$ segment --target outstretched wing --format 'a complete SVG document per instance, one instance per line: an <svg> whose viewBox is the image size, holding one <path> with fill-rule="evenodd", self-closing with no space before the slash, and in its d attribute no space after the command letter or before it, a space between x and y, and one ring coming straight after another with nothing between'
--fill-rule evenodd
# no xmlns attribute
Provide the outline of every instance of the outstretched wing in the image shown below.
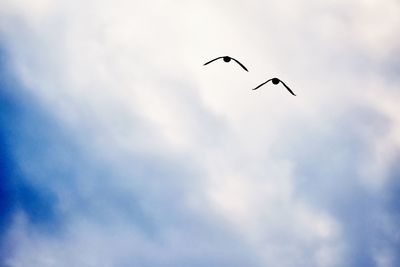
<svg viewBox="0 0 400 267"><path fill-rule="evenodd" d="M248 70L242 63L237 60L233 58L230 59L232 59L241 66L244 70L248 72Z"/></svg>
<svg viewBox="0 0 400 267"><path fill-rule="evenodd" d="M209 64L219 59L223 58L223 56L219 57L218 57L207 62L202 66L204 66Z"/></svg>
<svg viewBox="0 0 400 267"><path fill-rule="evenodd" d="M261 84L256 87L257 88L255 88L251 90L256 90L267 83L273 79L270 79Z"/></svg>
<svg viewBox="0 0 400 267"><path fill-rule="evenodd" d="M296 96L292 90L282 81L280 79L280 81L285 87L292 95Z"/></svg>

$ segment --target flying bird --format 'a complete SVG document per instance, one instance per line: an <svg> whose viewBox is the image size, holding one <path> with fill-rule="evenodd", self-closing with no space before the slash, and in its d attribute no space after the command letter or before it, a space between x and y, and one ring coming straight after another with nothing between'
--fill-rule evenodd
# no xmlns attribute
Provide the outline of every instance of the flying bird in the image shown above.
<svg viewBox="0 0 400 267"><path fill-rule="evenodd" d="M229 56L222 56L213 59L205 63L204 66L209 64L217 60L222 59L223 59L224 62L228 63L232 60L236 62L239 65L246 71L248 72L248 70L242 63L235 59ZM256 90L270 81L275 85L282 83L285 88L294 96L296 96L294 93L284 82L277 78L272 78L257 86L257 87L251 90Z"/></svg>
<svg viewBox="0 0 400 267"><path fill-rule="evenodd" d="M229 61L233 60L238 64L246 71L248 72L248 70L242 63L235 59L231 57L227 56L220 56L222 57L218 57L209 61L204 64L204 66L209 64L219 59L223 59L225 63L231 62Z"/></svg>
<svg viewBox="0 0 400 267"><path fill-rule="evenodd" d="M273 84L276 85L280 83L282 83L287 90L293 95L296 96L294 93L284 82L277 78L274 78L270 79L259 85L255 88L251 90L255 90L259 88L270 81L272 81Z"/></svg>

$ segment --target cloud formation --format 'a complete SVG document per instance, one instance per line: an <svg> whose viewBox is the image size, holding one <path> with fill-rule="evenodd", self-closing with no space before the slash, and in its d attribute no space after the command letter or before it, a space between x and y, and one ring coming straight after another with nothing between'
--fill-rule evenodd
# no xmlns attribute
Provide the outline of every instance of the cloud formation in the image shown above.
<svg viewBox="0 0 400 267"><path fill-rule="evenodd" d="M378 266L384 267L397 266L400 262L397 252L399 248L398 171L400 118L398 105L400 80L396 75L399 42L394 34L400 30L400 5L395 0L375 1L272 1L268 2L254 1L193 1L189 2L156 0L146 4L140 1L6 1L0 3L0 39L8 59L1 71L17 80L11 103L26 106L25 112L7 112L9 120L1 119L4 138L10 146L5 147L6 165L20 172L18 180L27 184L41 204L30 210L26 205L15 205L9 213L3 236L2 264L9 266ZM250 73L223 62L202 66L208 59L225 55L233 56L249 67ZM271 77L280 77L299 95L294 97L282 88L270 84L257 91L250 90ZM47 209L52 215L35 222ZM4 96L10 95L9 83L5 88ZM6 174L2 186L13 178ZM20 123L9 124L16 117ZM18 198L12 203L25 203Z"/></svg>

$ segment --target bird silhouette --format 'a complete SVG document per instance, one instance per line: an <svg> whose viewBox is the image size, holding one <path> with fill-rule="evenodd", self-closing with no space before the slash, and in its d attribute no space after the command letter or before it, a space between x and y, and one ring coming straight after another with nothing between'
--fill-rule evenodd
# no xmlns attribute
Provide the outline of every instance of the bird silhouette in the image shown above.
<svg viewBox="0 0 400 267"><path fill-rule="evenodd" d="M259 85L255 88L251 90L256 90L270 81L272 81L273 84L276 85L280 83L282 83L287 90L293 95L296 96L294 93L284 82L277 78L274 78L270 79Z"/></svg>
<svg viewBox="0 0 400 267"><path fill-rule="evenodd" d="M222 56L213 59L205 63L204 62L204 66L209 64L217 60L222 59L223 59L224 62L229 63L232 59L246 71L248 72L248 70L242 63L235 59L229 56ZM257 86L257 87L251 90L256 90L267 83L271 81L275 85L282 83L285 88L294 96L296 96L296 94L281 80L277 78L273 78L271 79L270 79Z"/></svg>
<svg viewBox="0 0 400 267"><path fill-rule="evenodd" d="M218 57L209 61L204 64L204 66L209 64L219 59L223 59L225 63L231 62L229 61L233 60L238 64L246 71L248 72L248 70L242 63L235 59L229 56L220 56L222 57Z"/></svg>

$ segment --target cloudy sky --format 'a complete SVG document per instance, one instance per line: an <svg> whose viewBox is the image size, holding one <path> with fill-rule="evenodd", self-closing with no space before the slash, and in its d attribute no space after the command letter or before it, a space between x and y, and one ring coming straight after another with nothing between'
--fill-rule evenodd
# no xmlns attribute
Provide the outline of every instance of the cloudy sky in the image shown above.
<svg viewBox="0 0 400 267"><path fill-rule="evenodd" d="M77 266L84 267L184 267L188 266L287 267L393 267L400 266L400 78L400 2L396 0L259 1L251 0L219 1L139 0L0 0L0 267L17 267ZM282 86L269 83L255 92L250 89L273 77L280 77L298 96L291 96ZM225 63L222 59L204 67L206 61L225 55L233 56L249 68L247 73L234 62Z"/></svg>

